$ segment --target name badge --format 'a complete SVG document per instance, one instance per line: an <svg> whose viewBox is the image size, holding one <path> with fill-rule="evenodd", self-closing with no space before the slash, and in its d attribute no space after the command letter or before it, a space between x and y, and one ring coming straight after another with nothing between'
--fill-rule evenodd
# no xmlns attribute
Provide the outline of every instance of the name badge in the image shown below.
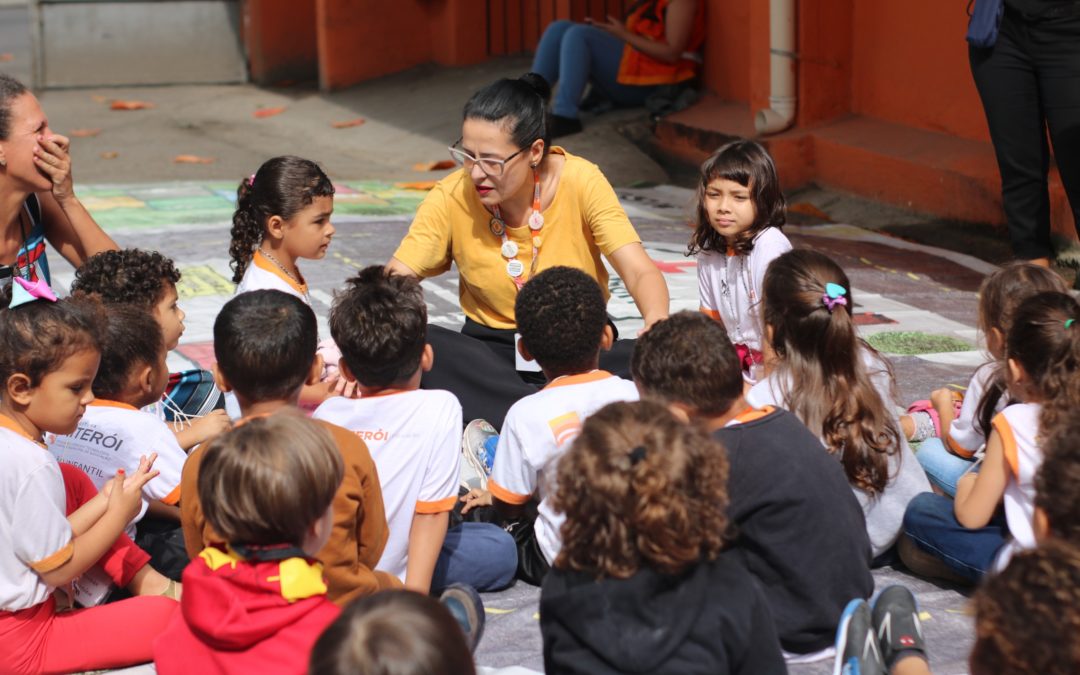
<svg viewBox="0 0 1080 675"><path fill-rule="evenodd" d="M515 367L517 371L526 372L542 372L539 364L534 360L526 360L521 356L520 347L521 335L515 332Z"/></svg>

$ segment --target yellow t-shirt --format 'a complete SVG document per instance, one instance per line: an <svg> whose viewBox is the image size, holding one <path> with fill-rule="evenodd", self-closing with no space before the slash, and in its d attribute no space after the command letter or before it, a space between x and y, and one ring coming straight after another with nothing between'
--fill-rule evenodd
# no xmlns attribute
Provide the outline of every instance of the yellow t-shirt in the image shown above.
<svg viewBox="0 0 1080 675"><path fill-rule="evenodd" d="M438 182L421 204L407 234L393 256L423 278L444 273L456 262L460 275L459 294L462 311L471 319L488 327L506 329L515 328L514 307L518 288L506 271L507 260L501 255L501 238L492 233L489 226L492 216L481 203L471 179L460 169ZM556 266L569 266L583 270L597 281L608 299L608 275L600 255L609 256L624 245L641 242L613 189L596 165L554 146L550 152L566 156L553 201L543 212L542 245L538 255L537 272ZM528 226L506 230L510 239L518 244L518 258L528 274L533 254Z"/></svg>

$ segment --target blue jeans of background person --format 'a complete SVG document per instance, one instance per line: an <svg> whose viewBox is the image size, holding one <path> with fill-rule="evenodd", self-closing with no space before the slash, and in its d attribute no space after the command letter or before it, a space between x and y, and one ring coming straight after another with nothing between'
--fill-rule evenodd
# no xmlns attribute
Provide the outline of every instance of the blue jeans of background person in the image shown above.
<svg viewBox="0 0 1080 675"><path fill-rule="evenodd" d="M903 521L903 530L919 548L942 560L947 566L958 574L974 582L978 581L991 569L997 554L1005 543L1008 532L1004 517L998 513L987 526L976 529L968 529L958 522L954 513L954 501L950 498L932 493L921 493L908 504Z"/></svg>
<svg viewBox="0 0 1080 675"><path fill-rule="evenodd" d="M448 530L433 573L431 589L432 593L437 593L452 583L464 583L480 591L494 591L507 587L513 582L517 566L517 549L513 538L499 526L489 523L464 522Z"/></svg>
<svg viewBox="0 0 1080 675"><path fill-rule="evenodd" d="M552 22L545 30L535 53L532 70L541 75L552 85L558 84L552 111L556 115L571 118L579 117L579 105L586 86L590 81L615 103L624 106L641 106L658 87L651 85L626 85L616 82L625 42L597 27L564 20Z"/></svg>
<svg viewBox="0 0 1080 675"><path fill-rule="evenodd" d="M974 460L964 459L950 452L940 438L932 437L926 439L919 445L916 456L930 481L950 497L956 496L956 484L959 479L967 470L971 468Z"/></svg>

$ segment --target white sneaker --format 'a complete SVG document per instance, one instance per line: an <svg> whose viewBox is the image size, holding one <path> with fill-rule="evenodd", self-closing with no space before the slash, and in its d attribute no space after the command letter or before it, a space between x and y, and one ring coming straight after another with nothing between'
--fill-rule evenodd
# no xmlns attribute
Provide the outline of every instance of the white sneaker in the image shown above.
<svg viewBox="0 0 1080 675"><path fill-rule="evenodd" d="M462 439L461 450L464 460L461 465L461 481L463 486L468 485L470 489L476 488L487 489L487 481L490 476L492 468L488 463L485 444L489 438L498 436L498 432L486 421L482 419L474 419L466 426Z"/></svg>

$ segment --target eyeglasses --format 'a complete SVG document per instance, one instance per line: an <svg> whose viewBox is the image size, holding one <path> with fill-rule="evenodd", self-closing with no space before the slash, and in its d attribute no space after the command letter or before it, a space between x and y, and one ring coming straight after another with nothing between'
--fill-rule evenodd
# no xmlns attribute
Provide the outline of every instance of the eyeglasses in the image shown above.
<svg viewBox="0 0 1080 675"><path fill-rule="evenodd" d="M527 148L520 149L504 159L486 158L477 158L460 148L456 147L463 139L459 139L454 144L448 147L449 153L454 161L468 170L470 170L474 164L479 165L483 173L489 176L499 177L503 174L507 163L527 149Z"/></svg>

